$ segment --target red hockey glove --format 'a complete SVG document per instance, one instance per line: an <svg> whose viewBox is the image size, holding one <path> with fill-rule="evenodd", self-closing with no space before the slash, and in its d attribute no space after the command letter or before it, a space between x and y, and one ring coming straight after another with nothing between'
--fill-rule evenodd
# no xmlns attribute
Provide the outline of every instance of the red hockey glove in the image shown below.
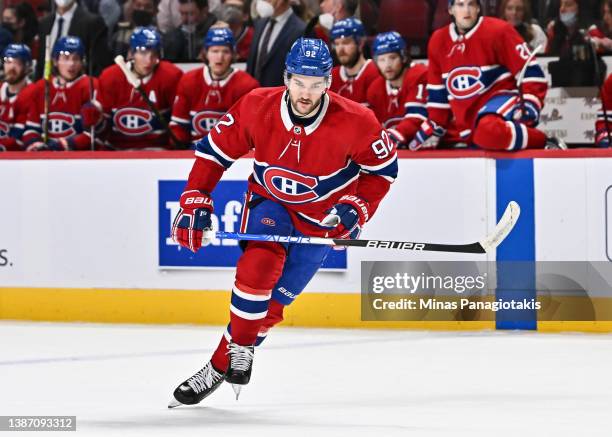
<svg viewBox="0 0 612 437"><path fill-rule="evenodd" d="M84 104L81 108L80 114L83 128L88 129L98 124L102 118L102 114L101 105L95 101L91 101Z"/></svg>
<svg viewBox="0 0 612 437"><path fill-rule="evenodd" d="M181 196L180 201L180 210L174 220L172 228L172 237L175 242L195 253L202 245L202 243L211 240L209 235L212 230L211 215L213 211L213 202L211 197L206 193L195 190L185 191Z"/></svg>
<svg viewBox="0 0 612 437"><path fill-rule="evenodd" d="M337 204L332 208L325 212L329 213L321 222L324 226L335 227L326 236L330 238L345 239L355 239L359 237L362 227L369 219L369 203L360 197L353 195L344 195L339 200Z"/></svg>
<svg viewBox="0 0 612 437"><path fill-rule="evenodd" d="M436 148L440 140L445 134L446 130L431 120L425 120L416 134L414 139L409 143L409 149L413 151L424 149L431 149Z"/></svg>

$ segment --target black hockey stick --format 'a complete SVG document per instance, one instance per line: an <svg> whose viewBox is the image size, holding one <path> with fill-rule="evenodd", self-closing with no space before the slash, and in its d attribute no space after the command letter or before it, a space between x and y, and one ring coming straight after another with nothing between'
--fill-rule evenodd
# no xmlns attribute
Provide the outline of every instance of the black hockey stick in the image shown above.
<svg viewBox="0 0 612 437"><path fill-rule="evenodd" d="M427 243L400 241L395 241L358 239L352 240L302 236L264 235L211 231L212 236L222 239L229 239L286 243L328 245L335 246L356 247L424 251L467 253L487 253L496 248L506 237L510 233L517 221L520 214L520 206L514 201L510 201L504 213L492 232L483 239L477 242L465 244Z"/></svg>

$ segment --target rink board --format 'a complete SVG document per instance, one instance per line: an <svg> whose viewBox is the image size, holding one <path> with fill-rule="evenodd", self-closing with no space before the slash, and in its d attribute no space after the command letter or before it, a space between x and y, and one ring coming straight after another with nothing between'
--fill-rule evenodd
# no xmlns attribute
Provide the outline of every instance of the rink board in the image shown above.
<svg viewBox="0 0 612 437"><path fill-rule="evenodd" d="M141 154L127 153L41 154L29 157L54 159L25 159L19 154L5 154L0 161L0 287L0 318L34 320L75 320L109 322L225 324L233 272L230 267L190 268L166 268L160 265L160 242L168 237L160 226L159 181L184 181L194 159L188 152L145 152ZM522 152L512 156L479 152L428 152L415 155L401 154L400 176L362 236L368 238L462 243L477 240L492 228L509 195L522 203L524 229L518 229L496 255L501 259L514 259L559 260L609 261L612 257L612 227L608 233L612 200L612 152L603 150L559 152ZM340 326L459 329L495 329L495 321L465 322L364 323L359 320L360 261L378 260L495 260L495 255L480 255L404 252L366 249L348 251L345 268L320 272L287 314L285 323L296 326ZM605 322L539 323L538 330L605 330L610 327ZM244 181L253 162L248 158L238 162L225 174L224 181ZM219 219L220 226L234 221Z"/></svg>

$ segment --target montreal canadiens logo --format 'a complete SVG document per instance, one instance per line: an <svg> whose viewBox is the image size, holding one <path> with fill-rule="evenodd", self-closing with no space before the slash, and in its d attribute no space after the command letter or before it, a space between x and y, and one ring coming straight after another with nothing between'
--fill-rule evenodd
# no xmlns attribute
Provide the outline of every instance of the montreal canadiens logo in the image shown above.
<svg viewBox="0 0 612 437"><path fill-rule="evenodd" d="M211 129L215 126L221 116L223 116L224 112L208 111L199 112L193 116L192 123L194 131L200 136L204 136L208 134Z"/></svg>
<svg viewBox="0 0 612 437"><path fill-rule="evenodd" d="M143 135L149 133L154 130L151 123L153 117L150 111L137 108L128 108L119 109L113 116L113 122L118 131L125 135L132 136Z"/></svg>
<svg viewBox="0 0 612 437"><path fill-rule="evenodd" d="M263 182L267 190L276 198L287 203L304 203L312 201L320 196L313 190L318 184L317 178L310 176L306 176L296 172L276 167L268 167L263 173Z"/></svg>
<svg viewBox="0 0 612 437"><path fill-rule="evenodd" d="M0 138L5 138L9 136L10 127L8 123L1 121L0 122Z"/></svg>
<svg viewBox="0 0 612 437"><path fill-rule="evenodd" d="M447 79L447 88L452 96L457 99L466 99L474 96L480 93L485 87L481 80L482 72L478 67L460 67L451 71Z"/></svg>
<svg viewBox="0 0 612 437"><path fill-rule="evenodd" d="M71 136L76 134L77 132L75 128L75 118L73 115L65 113L54 112L49 114L49 124L48 122L49 133L52 138L63 138Z"/></svg>

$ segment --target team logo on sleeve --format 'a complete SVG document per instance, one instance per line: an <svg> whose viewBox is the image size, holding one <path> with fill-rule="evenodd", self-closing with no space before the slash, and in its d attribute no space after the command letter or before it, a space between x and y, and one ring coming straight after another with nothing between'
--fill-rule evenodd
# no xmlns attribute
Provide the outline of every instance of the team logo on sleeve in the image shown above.
<svg viewBox="0 0 612 437"><path fill-rule="evenodd" d="M281 201L288 203L302 203L311 202L320 196L313 190L318 184L317 178L310 176L306 176L296 172L276 167L268 167L263 173L263 182L268 192Z"/></svg>
<svg viewBox="0 0 612 437"><path fill-rule="evenodd" d="M76 118L71 114L64 113L58 112L53 112L49 114L49 120L48 127L50 136L54 138L62 138L71 136L76 134L75 124Z"/></svg>
<svg viewBox="0 0 612 437"><path fill-rule="evenodd" d="M147 134L153 131L153 127L151 122L153 118L151 112L143 109L129 107L117 110L113 117L113 123L117 130L121 133L128 136L137 136Z"/></svg>
<svg viewBox="0 0 612 437"><path fill-rule="evenodd" d="M192 119L192 126L194 130L197 134L197 136L204 136L208 134L211 129L215 126L219 119L225 112L211 111L202 111L195 114Z"/></svg>
<svg viewBox="0 0 612 437"><path fill-rule="evenodd" d="M457 99L466 99L474 96L480 93L485 87L481 79L482 73L478 67L459 67L452 70L447 78L446 86L452 96Z"/></svg>

